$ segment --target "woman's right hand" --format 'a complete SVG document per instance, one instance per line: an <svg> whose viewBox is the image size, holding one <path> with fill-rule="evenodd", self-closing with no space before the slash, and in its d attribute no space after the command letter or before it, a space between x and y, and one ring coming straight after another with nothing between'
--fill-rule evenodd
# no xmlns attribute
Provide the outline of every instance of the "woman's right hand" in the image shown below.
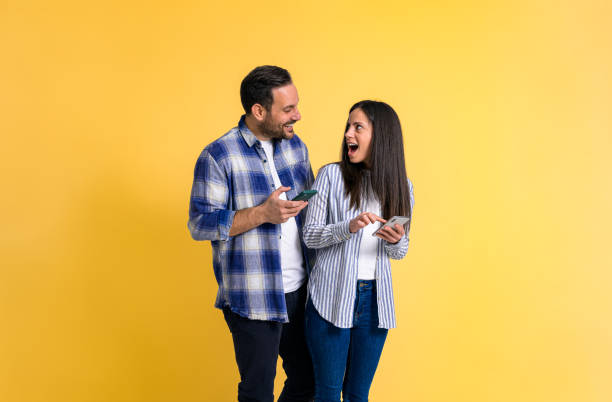
<svg viewBox="0 0 612 402"><path fill-rule="evenodd" d="M349 230L352 234L359 230L363 229L366 225L374 223L378 221L384 223L387 221L373 213L369 212L363 212L349 222Z"/></svg>

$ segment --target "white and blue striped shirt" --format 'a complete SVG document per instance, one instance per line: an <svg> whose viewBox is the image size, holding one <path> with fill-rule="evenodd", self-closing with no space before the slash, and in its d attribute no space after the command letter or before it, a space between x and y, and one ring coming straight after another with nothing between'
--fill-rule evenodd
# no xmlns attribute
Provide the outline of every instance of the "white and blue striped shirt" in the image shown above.
<svg viewBox="0 0 612 402"><path fill-rule="evenodd" d="M362 212L350 207L349 197L345 195L344 181L338 164L330 164L321 168L313 186L319 192L310 200L305 224L303 230L305 244L310 248L317 249L317 258L308 283L309 295L318 313L326 320L339 328L351 328L353 324L353 314L357 285L359 252L363 229L353 234L349 230L349 221ZM407 233L397 244L391 244L379 238L378 242L376 264L376 276L379 322L379 327L389 329L396 327L391 274L391 268L389 258L400 259L404 257L407 251L409 242ZM409 179L410 204L414 205L413 186Z"/></svg>

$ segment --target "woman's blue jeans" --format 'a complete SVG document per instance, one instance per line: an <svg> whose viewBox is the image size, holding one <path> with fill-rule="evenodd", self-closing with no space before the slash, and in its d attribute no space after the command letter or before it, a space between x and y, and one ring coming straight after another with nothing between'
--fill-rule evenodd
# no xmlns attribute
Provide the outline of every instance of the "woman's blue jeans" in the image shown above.
<svg viewBox="0 0 612 402"><path fill-rule="evenodd" d="M339 402L341 393L345 402L357 402L368 401L368 394L382 351L386 338L388 330L378 328L378 313L376 293L376 282L358 280L352 328L338 328L322 318L316 310L310 298L306 307L305 322L306 341L312 358L315 380L315 402Z"/></svg>

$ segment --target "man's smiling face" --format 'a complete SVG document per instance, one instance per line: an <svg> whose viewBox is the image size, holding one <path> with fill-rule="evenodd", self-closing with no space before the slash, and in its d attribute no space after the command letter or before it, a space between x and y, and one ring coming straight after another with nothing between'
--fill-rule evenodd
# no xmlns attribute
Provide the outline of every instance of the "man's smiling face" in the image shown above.
<svg viewBox="0 0 612 402"><path fill-rule="evenodd" d="M272 89L273 102L269 110L266 110L266 115L259 127L260 131L267 137L271 139L275 138L282 139L290 139L294 136L293 124L302 118L297 107L299 99L296 87L292 83L284 86Z"/></svg>

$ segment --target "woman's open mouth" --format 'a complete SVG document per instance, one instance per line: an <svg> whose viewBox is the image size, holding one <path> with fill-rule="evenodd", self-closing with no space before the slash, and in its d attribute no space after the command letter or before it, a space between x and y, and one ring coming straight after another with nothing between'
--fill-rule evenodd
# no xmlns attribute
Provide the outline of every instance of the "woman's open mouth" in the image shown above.
<svg viewBox="0 0 612 402"><path fill-rule="evenodd" d="M348 153L349 157L353 155L357 152L358 148L358 144L354 143L347 143L348 149Z"/></svg>

